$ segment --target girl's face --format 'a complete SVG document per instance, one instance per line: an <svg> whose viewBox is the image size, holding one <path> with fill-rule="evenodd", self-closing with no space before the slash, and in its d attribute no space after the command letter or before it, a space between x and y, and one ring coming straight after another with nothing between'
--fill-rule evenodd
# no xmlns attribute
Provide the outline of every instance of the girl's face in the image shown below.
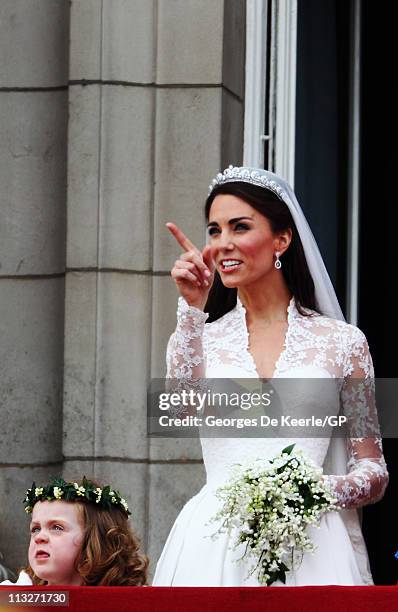
<svg viewBox="0 0 398 612"><path fill-rule="evenodd" d="M209 212L208 231L210 237L211 253L224 286L229 287L242 287L257 281L268 273L274 271L274 255L279 246L278 237L273 234L268 220L260 213L242 199L236 196L227 194L219 194L213 201Z"/></svg>
<svg viewBox="0 0 398 612"><path fill-rule="evenodd" d="M37 502L33 509L31 526L30 524L31 536L28 555L30 566L39 578L47 581L49 585L78 585L82 583L81 578L74 568L75 561L80 553L84 532L81 515L81 509L77 503L56 500Z"/></svg>

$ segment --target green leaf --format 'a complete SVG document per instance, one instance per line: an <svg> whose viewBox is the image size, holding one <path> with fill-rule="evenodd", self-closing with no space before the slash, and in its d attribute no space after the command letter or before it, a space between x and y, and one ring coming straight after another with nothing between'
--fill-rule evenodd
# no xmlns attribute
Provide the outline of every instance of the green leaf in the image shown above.
<svg viewBox="0 0 398 612"><path fill-rule="evenodd" d="M65 496L65 500L68 501L72 500L74 497L74 493L70 489L66 491Z"/></svg>
<svg viewBox="0 0 398 612"><path fill-rule="evenodd" d="M292 454L291 453L295 445L295 443L291 444L293 445L290 445L282 450L282 453Z"/></svg>

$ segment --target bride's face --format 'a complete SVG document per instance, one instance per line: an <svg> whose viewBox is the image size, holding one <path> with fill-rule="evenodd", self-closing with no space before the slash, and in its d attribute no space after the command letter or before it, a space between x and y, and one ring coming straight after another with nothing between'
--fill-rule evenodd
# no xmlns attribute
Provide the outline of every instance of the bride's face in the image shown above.
<svg viewBox="0 0 398 612"><path fill-rule="evenodd" d="M212 255L223 284L227 287L242 287L257 281L266 275L276 271L274 265L275 253L278 249L278 237L273 234L268 220L245 201L237 196L226 194L221 194L215 197L210 209L208 224L209 241L212 248Z"/></svg>

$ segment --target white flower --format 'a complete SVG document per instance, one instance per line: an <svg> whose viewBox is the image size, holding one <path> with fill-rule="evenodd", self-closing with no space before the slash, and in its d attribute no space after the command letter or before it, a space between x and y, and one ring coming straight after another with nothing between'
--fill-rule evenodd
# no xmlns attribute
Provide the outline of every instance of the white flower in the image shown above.
<svg viewBox="0 0 398 612"><path fill-rule="evenodd" d="M53 490L54 497L57 499L61 499L63 493L62 489L58 487L54 487Z"/></svg>
<svg viewBox="0 0 398 612"><path fill-rule="evenodd" d="M43 491L43 487L36 487L35 490L35 496L37 497L41 495L42 495Z"/></svg>
<svg viewBox="0 0 398 612"><path fill-rule="evenodd" d="M282 562L286 565L293 559L290 569L301 559L303 551L314 551L314 546L306 532L307 524L318 526L323 513L336 509L335 500L319 481L320 468L305 458L301 451L281 453L274 458L273 463L258 460L247 466L238 465L234 468L230 481L218 489L216 494L223 504L220 510L209 522L221 521L221 525L212 538L232 528L237 528L236 546L247 543L244 557L251 558L253 563L250 573L258 569L258 579L261 584L271 584L275 580L270 575L279 570ZM299 491L299 484L305 482L311 495L304 511L304 501ZM259 566L260 556L262 560Z"/></svg>

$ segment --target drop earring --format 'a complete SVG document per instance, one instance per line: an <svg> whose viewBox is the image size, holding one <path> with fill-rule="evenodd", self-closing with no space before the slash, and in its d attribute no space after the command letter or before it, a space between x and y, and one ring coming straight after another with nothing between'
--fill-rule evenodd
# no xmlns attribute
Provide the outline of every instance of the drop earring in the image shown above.
<svg viewBox="0 0 398 612"><path fill-rule="evenodd" d="M276 256L276 260L274 265L276 269L280 269L282 265L280 260L279 258L280 252L276 252L275 254Z"/></svg>

